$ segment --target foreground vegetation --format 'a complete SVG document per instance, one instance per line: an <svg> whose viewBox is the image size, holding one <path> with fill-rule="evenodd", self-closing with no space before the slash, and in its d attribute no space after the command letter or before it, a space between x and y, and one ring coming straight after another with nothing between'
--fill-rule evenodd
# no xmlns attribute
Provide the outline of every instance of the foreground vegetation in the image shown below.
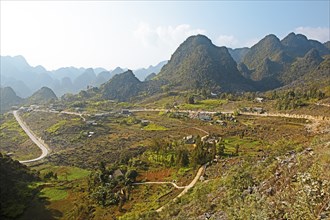
<svg viewBox="0 0 330 220"><path fill-rule="evenodd" d="M124 103L85 101L75 104L82 111L86 111L85 120L77 115L35 111L22 114L24 122L52 148L52 154L42 163L32 165L29 171L25 166L26 173L32 173L34 178L13 182L26 187L14 187L13 196L23 196L17 207L5 202L8 206L2 206L2 217L27 219L37 215L45 218L82 219L126 219L225 219L324 219L329 218L330 178L327 172L329 161L329 139L328 134L329 124L321 119L328 116L328 107L315 103L327 103L328 91L313 90L307 91L280 91L262 94L265 101L257 102L255 98L261 94L247 93L242 96L235 94L223 94L217 98L204 97L202 93L166 95L154 102L148 104L150 108L170 107L173 111L121 113L122 108L138 108L147 104L143 103L132 104ZM5 141L1 143L1 151L7 153L14 152L13 158L24 159L21 143L30 141L9 113L1 117L1 136ZM220 112L256 107L262 108L269 112L276 112L322 116L319 122L303 119L241 115L236 111L232 114L225 114ZM204 164L208 164L206 170L194 188L174 202L170 202L183 191L170 184L159 184L138 185L134 183L153 182L173 182L180 186L187 186L195 176L198 168ZM209 120L200 119L195 114L180 113L180 110L205 110L216 112ZM70 111L75 111L71 104L61 107ZM28 150L26 155L39 154L37 150ZM154 211L163 206L166 208L161 212ZM100 109L108 114L99 115ZM28 147L34 148L32 142ZM9 162L15 164L21 165L17 162ZM31 206L26 202L31 200Z"/></svg>

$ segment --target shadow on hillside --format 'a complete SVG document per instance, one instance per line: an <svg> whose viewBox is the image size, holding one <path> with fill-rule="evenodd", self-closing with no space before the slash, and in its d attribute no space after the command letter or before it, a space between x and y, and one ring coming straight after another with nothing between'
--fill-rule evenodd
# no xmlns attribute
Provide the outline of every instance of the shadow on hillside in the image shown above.
<svg viewBox="0 0 330 220"><path fill-rule="evenodd" d="M33 219L38 220L54 220L63 217L63 213L60 212L60 211L53 209L48 209L45 207L51 203L44 198L36 197L32 200L31 201L29 207L26 209L22 216L19 217L18 220L29 220Z"/></svg>

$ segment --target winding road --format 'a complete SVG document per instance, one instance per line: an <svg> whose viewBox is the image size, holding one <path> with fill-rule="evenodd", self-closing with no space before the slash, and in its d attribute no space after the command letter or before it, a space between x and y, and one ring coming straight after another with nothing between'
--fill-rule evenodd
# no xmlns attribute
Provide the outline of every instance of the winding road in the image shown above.
<svg viewBox="0 0 330 220"><path fill-rule="evenodd" d="M19 115L17 111L12 111L15 117L19 124L32 141L42 150L42 154L37 158L18 162L23 163L28 163L37 161L42 159L46 157L49 153L49 148L42 139L37 137L26 125L22 120ZM188 192L188 190L192 188L197 182L205 171L206 167L206 164L200 167L197 172L196 175L189 185L185 186L179 186L172 182L147 182L133 183L133 185L159 184L170 184L174 187L178 189L184 189L181 193L172 200L175 201L182 196ZM267 113L259 114L253 113L241 112L242 115L251 115L265 117L273 117L296 118L301 118L318 121L329 121L330 119L326 117L317 117L309 115L296 115L292 114L272 113ZM86 118L80 113L65 111L60 112L53 112L56 113L60 113L65 114L76 115L80 117L86 122ZM130 112L154 111L169 111L164 109L134 109ZM211 113L211 114L216 112L203 111L179 110L179 112L185 112L189 113L194 112ZM210 133L202 129L195 127L192 128L199 130L203 132L207 135ZM163 206L157 209L156 212L161 212L165 207L168 203ZM231 112L221 112L224 113L233 113Z"/></svg>
<svg viewBox="0 0 330 220"><path fill-rule="evenodd" d="M23 121L20 116L19 117L18 111L13 111L13 114L15 118L21 127L24 131L35 144L41 149L42 153L39 157L33 159L21 161L18 162L23 163L29 163L38 161L44 158L48 155L50 151L48 147L41 138L38 138L28 127Z"/></svg>

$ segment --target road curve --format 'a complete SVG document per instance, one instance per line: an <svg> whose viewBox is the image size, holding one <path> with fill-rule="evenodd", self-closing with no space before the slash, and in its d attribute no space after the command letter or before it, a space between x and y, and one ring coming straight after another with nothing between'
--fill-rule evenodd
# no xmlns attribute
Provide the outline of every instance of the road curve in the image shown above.
<svg viewBox="0 0 330 220"><path fill-rule="evenodd" d="M189 185L185 186L179 186L176 184L172 182L147 182L133 183L133 185L140 185L157 184L170 184L174 186L175 188L180 189L184 189L180 194L173 199L173 201L175 201L180 197L187 193L189 189L191 189L197 182L200 178L203 173L204 173L206 168L206 164L202 166L201 166L196 174L195 178L190 183ZM165 205L157 209L156 212L160 212L164 209L167 204L165 204Z"/></svg>
<svg viewBox="0 0 330 220"><path fill-rule="evenodd" d="M21 161L18 162L23 163L29 163L33 162L38 161L44 158L49 154L49 150L47 146L42 139L39 138L35 136L35 135L25 124L20 117L17 111L13 111L13 114L15 118L21 127L24 131L35 144L42 150L42 154L38 157L33 159Z"/></svg>
<svg viewBox="0 0 330 220"><path fill-rule="evenodd" d="M173 201L175 201L179 198L181 197L188 192L188 190L192 188L197 182L200 178L203 173L204 173L206 168L206 164L205 164L201 166L198 171L195 177L189 185L183 187L184 189L180 194L173 199ZM164 209L167 204L165 204L165 205L157 209L156 212L160 212Z"/></svg>

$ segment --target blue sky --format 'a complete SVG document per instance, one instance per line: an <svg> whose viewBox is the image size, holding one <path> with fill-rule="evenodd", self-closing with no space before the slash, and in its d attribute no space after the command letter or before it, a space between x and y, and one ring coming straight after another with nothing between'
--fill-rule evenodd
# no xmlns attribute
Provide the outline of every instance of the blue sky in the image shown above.
<svg viewBox="0 0 330 220"><path fill-rule="evenodd" d="M108 69L112 69L118 66L134 69L156 64L161 61L169 59L171 55L175 50L188 36L200 33L208 36L217 46L226 46L234 48L246 46L251 46L266 35L271 33L276 35L281 39L291 32L302 33L309 38L324 42L329 40L329 15L330 5L329 1L181 1L144 1L119 2L111 1L74 1L68 2L44 1L29 2L9 1L1 1L1 55L24 55L31 65L42 65L50 70L64 66L91 67L104 67Z"/></svg>

